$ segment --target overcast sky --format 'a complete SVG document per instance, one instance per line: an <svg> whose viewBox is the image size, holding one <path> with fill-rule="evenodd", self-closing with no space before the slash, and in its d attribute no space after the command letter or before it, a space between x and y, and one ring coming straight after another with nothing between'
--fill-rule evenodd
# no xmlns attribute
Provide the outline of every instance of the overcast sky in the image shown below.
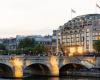
<svg viewBox="0 0 100 80"><path fill-rule="evenodd" d="M71 19L71 13L71 8L75 10L76 12L76 13L72 15L72 17L74 17L78 15L80 15L92 13L100 13L100 9L96 8L96 4L97 2L100 6L100 1L98 0L0 0L0 37L9 37L17 35L38 35L40 34L45 35L52 34L52 30L55 29L56 29L61 25L62 25L70 19Z"/></svg>

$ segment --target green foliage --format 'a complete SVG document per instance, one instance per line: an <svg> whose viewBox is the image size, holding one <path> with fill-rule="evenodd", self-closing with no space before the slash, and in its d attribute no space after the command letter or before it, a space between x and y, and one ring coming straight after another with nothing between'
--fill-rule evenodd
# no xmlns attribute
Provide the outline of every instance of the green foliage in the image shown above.
<svg viewBox="0 0 100 80"><path fill-rule="evenodd" d="M9 53L9 55L16 54L16 55L23 54L31 54L29 55L34 54L32 55L36 54L34 55L43 54L47 52L47 47L43 46L45 45L39 44L38 45L38 41L37 43L34 39L26 38L22 40L19 42L19 44L17 50L6 50L4 45L0 45L0 50L1 48L0 54L8 55Z"/></svg>
<svg viewBox="0 0 100 80"><path fill-rule="evenodd" d="M41 53L39 54L46 52L44 45L40 44L39 44L35 45L35 47L33 49L33 53Z"/></svg>
<svg viewBox="0 0 100 80"><path fill-rule="evenodd" d="M93 49L94 48L96 52L100 52L100 40L95 40L93 45Z"/></svg>
<svg viewBox="0 0 100 80"><path fill-rule="evenodd" d="M0 54L7 55L16 54L17 55L21 54L21 51L17 50L3 50L5 51L0 51Z"/></svg>
<svg viewBox="0 0 100 80"><path fill-rule="evenodd" d="M0 50L6 50L6 47L2 44L0 44Z"/></svg>
<svg viewBox="0 0 100 80"><path fill-rule="evenodd" d="M22 40L21 40L18 46L19 49L23 49L21 48L25 49L26 48L30 48L34 46L35 42L35 40L34 39L26 38Z"/></svg>
<svg viewBox="0 0 100 80"><path fill-rule="evenodd" d="M45 45L39 44L33 39L26 38L22 40L21 40L18 46L18 49L21 50L22 53L31 54L44 54L42 53L46 52L46 50L44 46Z"/></svg>

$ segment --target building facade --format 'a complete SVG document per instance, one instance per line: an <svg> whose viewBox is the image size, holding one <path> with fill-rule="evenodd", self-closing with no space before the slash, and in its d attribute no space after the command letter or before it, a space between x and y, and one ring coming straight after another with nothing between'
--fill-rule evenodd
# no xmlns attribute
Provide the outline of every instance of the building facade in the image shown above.
<svg viewBox="0 0 100 80"><path fill-rule="evenodd" d="M8 50L16 50L17 46L16 42L16 38L5 38L7 39L3 39L3 43L5 46L7 51Z"/></svg>
<svg viewBox="0 0 100 80"><path fill-rule="evenodd" d="M88 14L86 15L78 16L69 21L62 26L60 26L57 32L58 39L57 43L58 41L58 47L59 49L59 44L61 44L63 48L65 54L67 55L82 54L88 52L92 52L94 51L93 46L94 41L96 40L100 40L100 14Z"/></svg>

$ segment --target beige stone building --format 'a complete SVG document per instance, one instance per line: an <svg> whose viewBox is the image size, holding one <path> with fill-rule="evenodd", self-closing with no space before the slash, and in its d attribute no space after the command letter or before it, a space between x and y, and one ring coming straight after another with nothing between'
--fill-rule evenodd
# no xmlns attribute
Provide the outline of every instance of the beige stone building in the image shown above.
<svg viewBox="0 0 100 80"><path fill-rule="evenodd" d="M57 32L58 42L57 40L58 44L57 46L58 48L58 52L60 51L59 46L59 44L61 44L63 48L63 50L66 55L69 54L67 55L82 54L88 52L92 52L94 51L93 46L94 41L96 40L100 40L100 14L86 14L88 15L84 15L78 16L69 21L62 26L60 26Z"/></svg>

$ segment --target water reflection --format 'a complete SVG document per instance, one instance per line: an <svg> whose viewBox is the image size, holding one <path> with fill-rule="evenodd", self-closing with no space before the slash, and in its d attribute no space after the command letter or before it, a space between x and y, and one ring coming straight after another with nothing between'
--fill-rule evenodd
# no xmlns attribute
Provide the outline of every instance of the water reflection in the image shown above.
<svg viewBox="0 0 100 80"><path fill-rule="evenodd" d="M31 78L19 79L0 79L1 80L100 80L100 78L88 78L84 77L86 78L82 77L61 77L63 78L55 77L34 77L36 78Z"/></svg>

